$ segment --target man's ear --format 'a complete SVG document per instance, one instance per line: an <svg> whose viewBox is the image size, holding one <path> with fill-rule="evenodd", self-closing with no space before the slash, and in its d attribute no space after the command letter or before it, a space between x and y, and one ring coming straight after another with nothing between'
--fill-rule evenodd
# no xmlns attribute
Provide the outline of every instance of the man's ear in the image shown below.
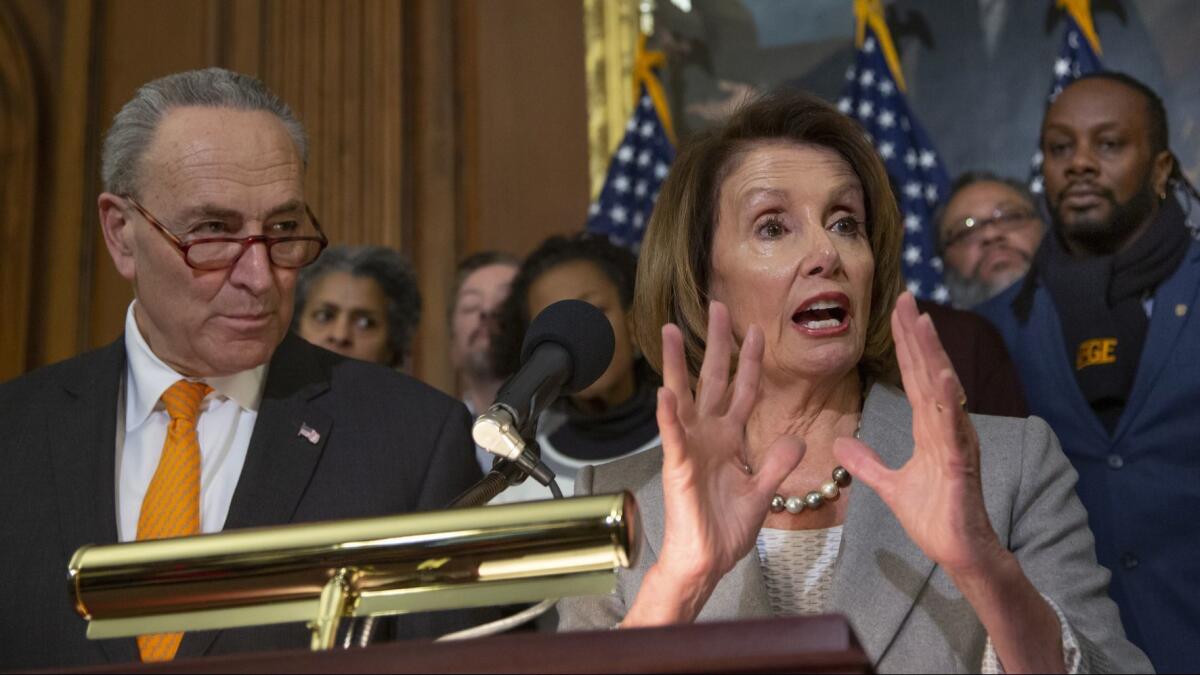
<svg viewBox="0 0 1200 675"><path fill-rule="evenodd" d="M1176 160L1173 154L1168 150L1163 150L1154 158L1154 162L1152 170L1152 184L1156 195L1164 199L1168 191L1168 183L1175 166Z"/></svg>
<svg viewBox="0 0 1200 675"><path fill-rule="evenodd" d="M111 193L106 192L99 195L98 200L99 219L106 246L117 270L121 276L132 282L135 276L135 264L132 222L127 219L123 199Z"/></svg>

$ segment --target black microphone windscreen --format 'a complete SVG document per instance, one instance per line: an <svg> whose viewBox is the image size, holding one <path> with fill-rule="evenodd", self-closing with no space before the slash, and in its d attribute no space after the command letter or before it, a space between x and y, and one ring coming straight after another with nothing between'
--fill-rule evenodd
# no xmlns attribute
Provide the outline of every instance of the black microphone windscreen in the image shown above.
<svg viewBox="0 0 1200 675"><path fill-rule="evenodd" d="M579 300L562 300L548 306L531 321L522 346L521 359L523 365L540 344L552 341L567 350L572 362L572 372L570 378L564 386L563 393L575 393L589 386L606 371L613 357L615 339L610 322L601 311L589 303Z"/></svg>

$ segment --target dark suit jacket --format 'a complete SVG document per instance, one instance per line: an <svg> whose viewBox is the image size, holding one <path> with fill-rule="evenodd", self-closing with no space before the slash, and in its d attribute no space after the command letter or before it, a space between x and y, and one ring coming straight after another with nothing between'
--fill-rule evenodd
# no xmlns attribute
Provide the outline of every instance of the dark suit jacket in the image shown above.
<svg viewBox="0 0 1200 675"><path fill-rule="evenodd" d="M967 395L967 410L976 414L1016 417L1024 417L1029 414L1015 366L1000 334L987 320L977 314L924 301L917 301L920 311L928 313Z"/></svg>
<svg viewBox="0 0 1200 675"><path fill-rule="evenodd" d="M1027 277L976 309L997 327L1015 357L1031 409L1048 422L1062 440L1063 449L1079 475L1077 492L1088 513L1099 561L1113 572L1109 593L1118 604L1129 637L1147 652L1160 672L1195 672L1200 670L1200 390L1200 241L1192 241L1180 267L1154 290L1153 307L1135 378L1118 425L1112 433L1103 425L1080 390L1075 373L1075 354L1067 352L1058 306L1041 279Z"/></svg>
<svg viewBox="0 0 1200 675"><path fill-rule="evenodd" d="M224 529L373 516L441 508L481 476L469 436L469 418L462 404L424 384L383 367L341 357L288 334L271 361L260 410ZM0 386L0 656L0 669L129 662L139 660L134 638L92 641L85 638L86 624L71 607L66 574L69 557L81 545L116 543L115 442L119 384L126 367L125 343L120 339L107 347L31 373ZM253 628L189 633L184 636L177 658L241 651L307 648L310 635L302 623ZM441 612L409 615L383 622L378 638L432 636L478 622L480 613ZM297 433L304 423L321 434L316 445Z"/></svg>

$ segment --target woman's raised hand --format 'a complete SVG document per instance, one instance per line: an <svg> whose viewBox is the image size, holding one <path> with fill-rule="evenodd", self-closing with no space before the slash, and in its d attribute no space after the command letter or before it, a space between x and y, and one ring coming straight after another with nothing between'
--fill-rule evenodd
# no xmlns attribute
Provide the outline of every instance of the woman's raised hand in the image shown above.
<svg viewBox="0 0 1200 675"><path fill-rule="evenodd" d="M657 416L663 447L663 479L665 522L664 542L656 565L681 582L709 590L751 549L767 513L772 494L803 457L803 442L791 436L778 439L768 451L763 465L752 476L744 469L746 423L756 400L764 345L762 329L750 325L741 347L736 375L730 382L730 359L733 342L729 312L723 304L713 301L710 306L705 354L695 397L691 391L680 329L670 323L663 328L663 388L659 390Z"/></svg>
<svg viewBox="0 0 1200 675"><path fill-rule="evenodd" d="M983 500L978 437L965 409L965 394L928 315L919 315L913 296L906 292L899 297L890 320L904 388L913 411L914 450L908 462L894 471L885 466L871 449L859 441L842 437L835 444L835 454L841 464L880 496L923 552L953 575L969 575L981 572L1002 552L1006 551L989 523Z"/></svg>

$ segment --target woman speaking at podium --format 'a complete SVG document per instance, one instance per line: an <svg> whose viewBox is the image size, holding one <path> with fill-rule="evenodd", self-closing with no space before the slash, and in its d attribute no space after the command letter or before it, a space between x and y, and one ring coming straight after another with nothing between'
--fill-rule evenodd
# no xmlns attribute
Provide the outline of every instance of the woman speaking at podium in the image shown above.
<svg viewBox="0 0 1200 675"><path fill-rule="evenodd" d="M665 379L656 404L663 447L579 473L576 493L634 490L643 511L645 546L636 567L621 572L615 595L564 599L559 606L563 631L831 612L846 614L876 669L883 671L1149 671L1150 663L1124 636L1116 607L1106 594L1108 574L1097 562L1087 516L1073 489L1076 477L1051 430L1040 420L967 415L961 387L929 318L918 314L912 295L900 293L901 220L882 164L857 124L815 98L796 93L776 93L749 103L721 127L699 134L684 145L662 189L641 250L634 314L639 344Z"/></svg>

